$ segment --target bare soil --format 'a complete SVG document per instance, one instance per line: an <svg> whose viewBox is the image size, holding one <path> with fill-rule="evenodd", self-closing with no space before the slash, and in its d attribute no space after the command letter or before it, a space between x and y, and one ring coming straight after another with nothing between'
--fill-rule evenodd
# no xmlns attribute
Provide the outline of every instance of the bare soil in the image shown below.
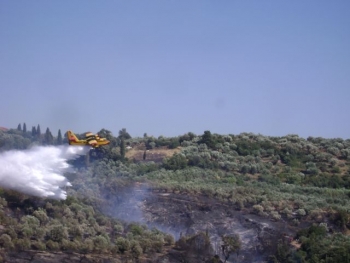
<svg viewBox="0 0 350 263"><path fill-rule="evenodd" d="M165 147L161 147L153 149L147 150L143 149L139 147L135 148L137 147L127 150L126 155L127 158L136 162L146 162L153 161L158 163L163 161L162 160L165 158L171 157L173 155L181 151L181 148L179 147L175 149L169 149ZM145 160L143 159L145 151L146 151L146 156Z"/></svg>

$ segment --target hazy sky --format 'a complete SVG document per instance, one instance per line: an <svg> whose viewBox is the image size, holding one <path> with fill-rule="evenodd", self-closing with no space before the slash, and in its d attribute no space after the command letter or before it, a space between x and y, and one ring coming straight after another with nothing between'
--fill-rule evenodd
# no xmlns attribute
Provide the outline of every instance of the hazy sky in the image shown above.
<svg viewBox="0 0 350 263"><path fill-rule="evenodd" d="M90 131L96 132L103 128L110 130L116 135L124 127L133 136L151 135L178 136L190 131L200 135L206 130L222 134L250 132L274 136L281 136L293 133L304 137L313 136L350 138L350 1L282 1L278 0L256 1L163 1L18 1L2 0L0 6L0 126L16 128L18 124L25 122L28 129L39 124L43 132L48 126L55 136L59 128L63 131L70 129L80 132Z"/></svg>

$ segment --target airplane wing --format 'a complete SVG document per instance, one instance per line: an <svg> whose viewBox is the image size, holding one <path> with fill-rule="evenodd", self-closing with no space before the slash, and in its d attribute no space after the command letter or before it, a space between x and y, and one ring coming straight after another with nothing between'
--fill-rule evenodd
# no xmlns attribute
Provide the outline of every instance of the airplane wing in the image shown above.
<svg viewBox="0 0 350 263"><path fill-rule="evenodd" d="M94 147L97 146L97 141L95 140L88 140L88 142L87 140L88 144Z"/></svg>
<svg viewBox="0 0 350 263"><path fill-rule="evenodd" d="M96 135L90 132L86 133L85 136L86 138L91 137Z"/></svg>

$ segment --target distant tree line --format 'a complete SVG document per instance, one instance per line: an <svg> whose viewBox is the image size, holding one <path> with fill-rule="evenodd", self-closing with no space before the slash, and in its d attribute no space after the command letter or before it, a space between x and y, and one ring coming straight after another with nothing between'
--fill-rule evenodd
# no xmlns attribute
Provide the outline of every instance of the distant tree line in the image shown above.
<svg viewBox="0 0 350 263"><path fill-rule="evenodd" d="M8 133L14 135L22 135L25 139L29 139L18 143L14 148L20 149L24 149L28 147L28 145L35 142L36 143L46 145L59 145L63 144L63 139L62 134L60 128L58 131L57 137L54 137L51 132L49 128L47 128L44 134L41 133L41 129L39 124L36 126L32 126L31 132L28 132L27 129L26 123L23 123L23 127L20 122L17 127L17 130L11 129L10 129Z"/></svg>

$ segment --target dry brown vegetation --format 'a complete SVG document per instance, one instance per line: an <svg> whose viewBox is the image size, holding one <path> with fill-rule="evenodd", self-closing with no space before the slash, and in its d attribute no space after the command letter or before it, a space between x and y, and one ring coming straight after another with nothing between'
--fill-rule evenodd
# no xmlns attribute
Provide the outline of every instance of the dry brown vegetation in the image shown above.
<svg viewBox="0 0 350 263"><path fill-rule="evenodd" d="M179 153L181 151L181 147L179 147L175 149L169 149L166 147L161 147L154 149L146 150L146 157L145 161L149 161L160 162L165 158L172 157L175 153ZM126 157L131 160L133 160L137 162L141 162L144 161L143 158L145 152L145 148L141 146L136 147L129 149L126 153Z"/></svg>

